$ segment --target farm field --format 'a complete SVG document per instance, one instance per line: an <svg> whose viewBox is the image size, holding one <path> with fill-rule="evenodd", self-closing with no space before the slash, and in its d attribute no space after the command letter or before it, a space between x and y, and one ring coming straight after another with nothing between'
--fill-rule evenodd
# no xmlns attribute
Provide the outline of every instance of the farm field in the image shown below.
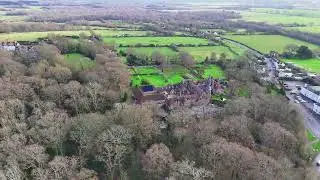
<svg viewBox="0 0 320 180"><path fill-rule="evenodd" d="M74 69L78 70L90 68L95 66L96 64L94 60L92 60L89 58L77 53L73 53L71 54L65 54L64 56L67 63L67 64L71 65Z"/></svg>
<svg viewBox="0 0 320 180"><path fill-rule="evenodd" d="M264 22L268 24L279 24L288 25L292 24L309 25L311 26L316 25L320 25L320 22L318 17L312 17L296 16L281 14L273 14L269 13L244 11L245 12L241 12L242 20L248 21L251 22Z"/></svg>
<svg viewBox="0 0 320 180"><path fill-rule="evenodd" d="M135 44L148 45L152 44L155 45L162 45L181 44L185 44L183 45L189 44L198 45L202 44L204 45L209 43L210 42L206 39L191 37L181 37L177 36L169 37L158 37L154 36L156 37L118 37L120 38L114 37L108 37L104 38L104 42L109 43L114 42L118 45L129 46L137 45Z"/></svg>
<svg viewBox="0 0 320 180"><path fill-rule="evenodd" d="M237 55L230 51L227 47L223 46L204 46L202 47L181 47L180 46L179 51L182 51L190 53L190 55L192 55L196 61L197 62L202 62L208 57L210 58L212 52L214 52L217 54L217 58L219 58L222 53L225 53L227 56L227 58L235 58ZM241 51L240 54L242 54Z"/></svg>
<svg viewBox="0 0 320 180"><path fill-rule="evenodd" d="M35 41L39 38L44 38L48 36L48 34L55 34L63 36L78 36L82 33L87 34L85 35L90 35L90 30L78 30L80 31L74 30L76 31L55 31L39 32L35 32L15 33L0 33L0 41ZM126 31L108 30L95 30L94 32L104 37L109 36L131 35L137 36L141 36L146 35L147 31Z"/></svg>
<svg viewBox="0 0 320 180"><path fill-rule="evenodd" d="M312 58L314 59L305 59L307 60L301 59L284 59L285 62L290 62L296 65L297 66L302 68L310 72L316 73L320 73L320 59Z"/></svg>
<svg viewBox="0 0 320 180"><path fill-rule="evenodd" d="M290 44L303 45L307 46L311 49L315 49L319 48L319 46L306 42L287 37L279 35L226 35L228 36L223 36L225 37L242 43L259 51L263 53L268 53L271 51L276 51L280 53L282 53L287 45Z"/></svg>
<svg viewBox="0 0 320 180"><path fill-rule="evenodd" d="M151 56L154 51L158 51L163 55L169 57L171 57L177 55L178 53L167 47L141 47L137 48L132 48L133 51L139 54L142 54L146 56L151 57ZM119 50L121 50L125 52L129 49L127 48L119 48Z"/></svg>
<svg viewBox="0 0 320 180"><path fill-rule="evenodd" d="M295 30L303 32L315 33L320 34L320 26L306 26L302 27L290 27L284 28L290 30Z"/></svg>

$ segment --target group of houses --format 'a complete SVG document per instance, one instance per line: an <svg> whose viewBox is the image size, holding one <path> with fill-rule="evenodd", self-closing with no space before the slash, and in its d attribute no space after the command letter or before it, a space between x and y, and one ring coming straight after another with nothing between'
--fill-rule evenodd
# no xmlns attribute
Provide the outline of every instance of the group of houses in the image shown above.
<svg viewBox="0 0 320 180"><path fill-rule="evenodd" d="M17 42L0 42L0 49L8 51L15 51L19 46L20 48L20 44Z"/></svg>
<svg viewBox="0 0 320 180"><path fill-rule="evenodd" d="M157 104L164 105L165 109L171 110L181 106L187 107L205 105L209 104L211 100L212 94L223 92L224 87L223 83L218 80L211 78L206 79L208 80L204 80L195 82L190 80L186 80L180 84L172 85L160 88L156 88L150 85L139 87L141 88L133 88L133 98L137 104L148 103L152 102Z"/></svg>

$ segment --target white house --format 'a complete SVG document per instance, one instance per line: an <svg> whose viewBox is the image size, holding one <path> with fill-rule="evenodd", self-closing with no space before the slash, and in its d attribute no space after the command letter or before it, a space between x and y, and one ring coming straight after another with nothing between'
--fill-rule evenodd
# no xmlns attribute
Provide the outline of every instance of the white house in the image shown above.
<svg viewBox="0 0 320 180"><path fill-rule="evenodd" d="M318 103L320 103L320 86L310 86L308 87L302 87L300 93L304 96Z"/></svg>
<svg viewBox="0 0 320 180"><path fill-rule="evenodd" d="M313 111L317 114L320 115L320 104L314 103Z"/></svg>

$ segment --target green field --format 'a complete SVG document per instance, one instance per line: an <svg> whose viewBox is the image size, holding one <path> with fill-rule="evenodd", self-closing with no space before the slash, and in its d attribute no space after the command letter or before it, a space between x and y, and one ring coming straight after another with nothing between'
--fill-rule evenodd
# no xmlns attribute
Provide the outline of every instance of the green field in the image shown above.
<svg viewBox="0 0 320 180"><path fill-rule="evenodd" d="M160 70L158 68L154 67L147 66L145 67L137 67L133 68L133 73L138 75L145 74L159 74L160 72Z"/></svg>
<svg viewBox="0 0 320 180"><path fill-rule="evenodd" d="M168 85L172 85L180 83L185 79L197 80L201 79L191 74L190 70L182 66L178 65L173 65L169 67L165 67L162 73L159 69L152 67L145 67L139 68L137 67L133 68L133 74L131 77L131 85L134 87L138 87L142 85L152 85L155 87L163 87Z"/></svg>
<svg viewBox="0 0 320 180"><path fill-rule="evenodd" d="M64 56L67 63L68 64L76 70L87 69L95 66L96 65L95 61L94 61L89 58L77 53L73 53L71 54L65 54Z"/></svg>
<svg viewBox="0 0 320 180"><path fill-rule="evenodd" d="M241 12L242 19L247 21L254 22L264 22L270 24L281 24L285 25L296 24L312 26L315 25L320 25L319 17L312 17L296 16L281 14L276 14L259 12L255 12L251 11L252 12L244 11L246 12Z"/></svg>
<svg viewBox="0 0 320 180"><path fill-rule="evenodd" d="M290 62L296 65L297 66L302 68L310 72L316 73L320 73L320 59L314 58L312 59L284 59L285 62Z"/></svg>
<svg viewBox="0 0 320 180"><path fill-rule="evenodd" d="M146 45L154 44L152 45L162 45L181 44L185 44L183 45L190 44L196 45L203 44L207 44L210 42L206 39L191 37L182 37L174 36L172 37L121 37L117 38L113 37L108 37L104 38L104 42L109 43L116 43L117 45L121 45L128 46L126 45L133 46L137 44Z"/></svg>
<svg viewBox="0 0 320 180"><path fill-rule="evenodd" d="M192 55L197 62L203 62L206 58L206 57L210 58L212 52L215 52L217 55L217 59L223 53L224 53L228 56L226 57L231 59L236 57L237 55L230 51L227 47L223 46L203 46L201 47L181 47L180 46L179 51L182 51L190 53L190 55Z"/></svg>
<svg viewBox="0 0 320 180"><path fill-rule="evenodd" d="M309 130L306 131L308 141L310 141L311 142L316 140L317 138L312 134L313 133Z"/></svg>
<svg viewBox="0 0 320 180"><path fill-rule="evenodd" d="M178 53L174 51L170 48L166 47L141 47L137 48L132 48L133 51L139 54L142 54L146 56L151 57L151 56L154 51L158 51L163 55L169 57L171 57L177 55ZM119 50L124 50L122 51L126 52L128 48L119 48Z"/></svg>
<svg viewBox="0 0 320 180"><path fill-rule="evenodd" d="M285 29L299 31L304 32L315 33L320 34L320 26L306 26L302 27L288 27Z"/></svg>
<svg viewBox="0 0 320 180"><path fill-rule="evenodd" d="M204 71L202 75L203 76L201 77L206 79L210 77L215 78L216 78L220 79L225 77L224 74L223 70L218 66L216 65L208 65L210 66L205 66L204 69Z"/></svg>
<svg viewBox="0 0 320 180"><path fill-rule="evenodd" d="M320 47L319 46L306 42L287 37L279 35L226 35L228 36L223 36L225 37L242 43L259 51L263 53L268 53L271 51L276 51L280 53L282 53L287 45L290 44L303 45L307 46L312 49L316 49Z"/></svg>
<svg viewBox="0 0 320 180"><path fill-rule="evenodd" d="M44 38L48 36L48 34L55 34L63 36L79 36L79 34L83 33L87 35L91 35L89 30L81 30L79 31L57 31L39 32L35 32L15 33L1 33L0 36L0 41L34 41L38 39L36 38ZM94 32L104 37L111 36L131 35L136 36L142 36L147 34L147 32L145 31L127 31L107 30L95 30Z"/></svg>

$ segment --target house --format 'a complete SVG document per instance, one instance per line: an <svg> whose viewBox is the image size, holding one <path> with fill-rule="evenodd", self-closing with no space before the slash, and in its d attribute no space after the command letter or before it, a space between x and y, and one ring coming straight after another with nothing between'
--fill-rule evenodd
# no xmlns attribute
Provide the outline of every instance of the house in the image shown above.
<svg viewBox="0 0 320 180"><path fill-rule="evenodd" d="M302 87L301 91L300 92L302 95L316 102L316 103L320 103L320 86L309 86L307 87Z"/></svg>
<svg viewBox="0 0 320 180"><path fill-rule="evenodd" d="M313 112L319 115L320 115L320 104L318 103L314 103Z"/></svg>
<svg viewBox="0 0 320 180"><path fill-rule="evenodd" d="M189 80L185 80L185 81L179 84L166 86L167 87L157 88L149 85L138 88L133 88L133 97L136 103L139 104L148 103L152 102L158 104L164 105L168 109L174 109L178 107L185 106L192 106L205 105L210 103L211 97L212 94L217 93L223 91L223 85L217 80L211 78L202 81L194 82Z"/></svg>
<svg viewBox="0 0 320 180"><path fill-rule="evenodd" d="M20 45L19 43L15 42L1 42L0 45L0 49L8 51L15 51L17 47L21 46Z"/></svg>

